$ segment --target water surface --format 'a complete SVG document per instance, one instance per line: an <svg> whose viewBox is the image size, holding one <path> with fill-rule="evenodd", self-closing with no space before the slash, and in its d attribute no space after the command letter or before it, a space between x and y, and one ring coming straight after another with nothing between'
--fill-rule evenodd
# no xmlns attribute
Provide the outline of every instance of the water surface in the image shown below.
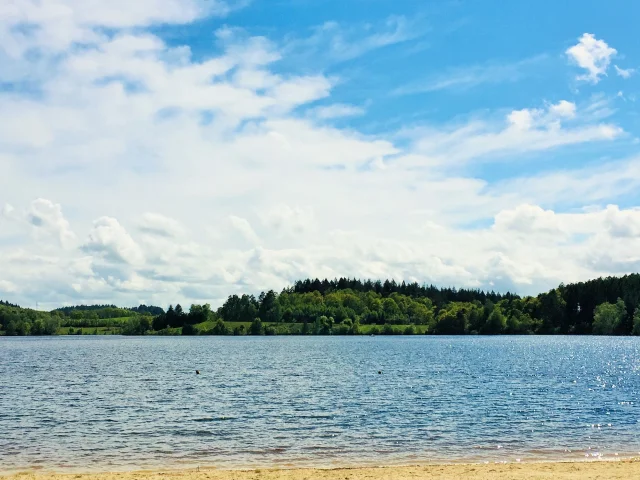
<svg viewBox="0 0 640 480"><path fill-rule="evenodd" d="M604 458L640 453L640 338L556 337L123 337L72 337L0 338L0 472L29 468L81 471L215 465L224 468L246 467L393 464L451 461L499 461Z"/></svg>

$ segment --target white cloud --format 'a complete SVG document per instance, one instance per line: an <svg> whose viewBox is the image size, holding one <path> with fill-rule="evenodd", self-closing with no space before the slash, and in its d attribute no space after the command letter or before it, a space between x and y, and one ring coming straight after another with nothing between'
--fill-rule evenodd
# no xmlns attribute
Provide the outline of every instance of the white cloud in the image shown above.
<svg viewBox="0 0 640 480"><path fill-rule="evenodd" d="M424 35L425 30L403 16L390 16L382 24L373 25L366 23L347 26L334 21L326 22L314 28L312 34L307 38L291 37L287 38L284 49L284 56L291 61L298 61L300 57L313 58L314 63L328 64L350 60L364 55L372 51L382 48L416 39Z"/></svg>
<svg viewBox="0 0 640 480"><path fill-rule="evenodd" d="M549 108L549 112L554 115L561 117L570 118L574 118L576 114L576 107L575 103L569 102L565 100L561 100L558 104L552 105Z"/></svg>
<svg viewBox="0 0 640 480"><path fill-rule="evenodd" d="M285 204L281 204L273 207L268 211L264 217L263 221L268 227L272 228L282 235L298 235L310 232L315 229L315 216L312 208L292 207Z"/></svg>
<svg viewBox="0 0 640 480"><path fill-rule="evenodd" d="M619 67L617 66L619 65L614 65L615 70L618 76L623 77L621 78L627 79L631 77L635 72L635 69L623 69Z"/></svg>
<svg viewBox="0 0 640 480"><path fill-rule="evenodd" d="M564 100L545 109L528 109L514 110L507 114L504 124L475 121L443 131L439 129L421 129L410 134L415 140L415 150L428 158L427 165L454 165L466 162L502 158L509 154L526 153L543 151L569 145L614 140L623 134L623 130L616 125L604 123L598 124L581 122L572 126L566 126L562 123L575 118L577 114L575 104Z"/></svg>
<svg viewBox="0 0 640 480"><path fill-rule="evenodd" d="M166 9L150 10L151 1L115 3L121 12L99 2L72 5L72 14L48 17L48 2L34 17L39 27L31 32L3 30L2 48L12 55L36 90L0 91L0 144L0 190L5 207L0 225L0 269L6 277L1 287L17 301L51 307L65 303L114 302L120 304L208 301L218 305L228 294L280 287L306 276L386 277L447 285L518 289L529 294L557 284L635 265L630 247L635 238L635 210L608 208L568 215L553 207L558 203L609 202L640 187L640 165L636 159L491 182L479 178L464 166L522 154L541 153L565 145L615 141L624 133L614 122L603 123L603 109L564 100L550 104L520 105L505 112L477 114L474 118L393 133L364 134L355 128L336 128L329 119L366 112L331 97L340 80L314 71L283 67L304 52L310 55L327 47L321 58L346 59L416 36L414 27L400 19L381 27L325 26L314 43L279 46L269 40L234 28L220 28L212 38L220 49L208 57L196 56L185 46L171 46L145 27L160 22L188 22L212 3L162 1ZM616 265L594 255L601 244L620 256ZM577 232L594 242L572 242ZM23 52L39 48L38 61ZM66 48L73 42L83 42L83 48Z"/></svg>
<svg viewBox="0 0 640 480"><path fill-rule="evenodd" d="M45 232L56 237L62 246L66 247L73 243L76 237L74 233L71 231L69 223L63 215L61 206L45 199L38 199L33 201L30 208L27 213L27 220L34 228L38 232Z"/></svg>
<svg viewBox="0 0 640 480"><path fill-rule="evenodd" d="M509 63L497 63L493 62L482 65L476 65L452 68L443 73L434 74L418 82L412 82L393 90L393 95L403 95L434 92L445 90L464 91L481 85L506 83L515 82L531 74L532 69L539 67L548 57L547 55L538 55L527 59Z"/></svg>
<svg viewBox="0 0 640 480"><path fill-rule="evenodd" d="M504 210L495 215L494 228L500 231L505 231L521 233L526 235L534 233L547 233L558 236L562 235L562 229L554 212L550 210L545 210L536 205L522 204L511 210Z"/></svg>
<svg viewBox="0 0 640 480"><path fill-rule="evenodd" d="M17 293L19 290L17 286L14 283L7 280L0 280L0 293L4 294L4 295Z"/></svg>
<svg viewBox="0 0 640 480"><path fill-rule="evenodd" d="M260 242L259 238L256 234L251 225L245 218L238 217L234 215L230 215L229 220L233 228L239 232L244 238L253 244L256 244Z"/></svg>
<svg viewBox="0 0 640 480"><path fill-rule="evenodd" d="M7 203L3 207L2 212L2 216L9 218L13 216L15 209L12 205Z"/></svg>
<svg viewBox="0 0 640 480"><path fill-rule="evenodd" d="M102 217L94 222L93 228L89 234L87 240L82 246L83 251L103 257L111 263L137 265L141 264L144 260L144 256L142 251L138 245L119 222L115 219L110 217Z"/></svg>
<svg viewBox="0 0 640 480"><path fill-rule="evenodd" d="M116 29L148 26L160 23L178 24L187 23L205 15L227 13L230 8L227 3L215 0L139 0L132 2L125 0L111 0L107 2L99 0L48 0L44 2L36 0L16 0L0 5L0 41L0 48L13 57L21 57L27 52L34 49L56 52L63 52L73 44L96 44L102 42L106 36L98 28Z"/></svg>
<svg viewBox="0 0 640 480"><path fill-rule="evenodd" d="M39 198L32 201L28 208L23 211L17 211L11 204L5 204L2 211L4 217L29 227L35 238L47 241L52 238L56 239L57 243L64 248L69 248L75 243L76 237L75 233L71 229L70 224L63 214L61 205L46 199Z"/></svg>
<svg viewBox="0 0 640 480"><path fill-rule="evenodd" d="M605 211L605 224L611 236L617 238L635 238L640 239L640 209L631 209L623 211L616 205L608 205Z"/></svg>
<svg viewBox="0 0 640 480"><path fill-rule="evenodd" d="M317 107L310 110L311 115L319 119L331 119L345 117L364 115L365 111L362 107L344 104L333 104L331 105Z"/></svg>
<svg viewBox="0 0 640 480"><path fill-rule="evenodd" d="M184 229L180 222L160 214L154 213L145 213L140 222L138 227L141 231L151 235L170 238L175 237L181 237L184 233Z"/></svg>
<svg viewBox="0 0 640 480"><path fill-rule="evenodd" d="M640 158L632 158L627 160L587 166L579 169L558 169L543 173L518 177L495 183L489 187L488 191L497 196L507 195L511 192L518 192L519 197L531 201L547 204L569 204L573 206L580 206L593 204L605 201L611 198L622 197L636 191L640 186Z"/></svg>
<svg viewBox="0 0 640 480"><path fill-rule="evenodd" d="M577 77L578 80L588 81L595 84L599 82L602 76L606 75L609 66L612 58L617 54L617 50L611 47L603 40L596 39L594 35L589 33L585 33L579 38L579 43L566 50L566 53L572 61L589 73Z"/></svg>

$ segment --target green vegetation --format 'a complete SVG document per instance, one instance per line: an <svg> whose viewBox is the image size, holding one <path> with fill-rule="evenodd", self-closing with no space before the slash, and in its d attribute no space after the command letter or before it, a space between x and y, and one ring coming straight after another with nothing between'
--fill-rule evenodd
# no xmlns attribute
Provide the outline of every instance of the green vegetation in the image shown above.
<svg viewBox="0 0 640 480"><path fill-rule="evenodd" d="M640 335L640 274L603 278L581 283L563 285L534 297L521 297L512 293L501 294L476 290L441 288L389 281L377 282L349 279L300 281L278 293L272 291L264 292L257 297L250 295L231 295L217 311L208 304L190 306L186 312L181 305L169 306L166 312L158 307L142 305L134 308L120 308L113 305L66 307L47 312L24 309L6 302L0 302L0 335L98 334L153 335L379 335L549 334Z"/></svg>

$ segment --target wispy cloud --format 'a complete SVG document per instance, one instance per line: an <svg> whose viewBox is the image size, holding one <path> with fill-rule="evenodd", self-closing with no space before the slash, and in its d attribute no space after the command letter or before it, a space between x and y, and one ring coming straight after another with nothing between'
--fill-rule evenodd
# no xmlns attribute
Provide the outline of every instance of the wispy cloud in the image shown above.
<svg viewBox="0 0 640 480"><path fill-rule="evenodd" d="M530 58L512 63L493 63L455 68L443 73L436 74L419 81L398 88L392 92L396 95L405 95L446 90L467 90L485 84L494 84L518 81L531 73L530 70L549 58L545 53Z"/></svg>
<svg viewBox="0 0 640 480"><path fill-rule="evenodd" d="M341 62L353 59L382 48L420 38L426 34L427 29L414 20L409 20L403 16L392 16L380 23L365 23L346 25L333 21L326 22L314 28L309 37L290 36L284 40L283 56L291 58L303 56L313 58L314 62Z"/></svg>
<svg viewBox="0 0 640 480"><path fill-rule="evenodd" d="M494 161L505 158L507 154L520 154L544 151L564 146L603 141L613 141L625 132L616 124L596 123L587 119L590 113L589 107L578 112L574 103L563 100L543 108L512 110L502 122L480 121L472 121L451 129L441 128L418 130L412 133L415 151L428 159L425 166L433 165L454 167L467 162Z"/></svg>
<svg viewBox="0 0 640 480"><path fill-rule="evenodd" d="M615 70L618 76L623 77L621 78L627 79L631 77L635 72L635 69L625 69L621 68L617 65L614 65Z"/></svg>

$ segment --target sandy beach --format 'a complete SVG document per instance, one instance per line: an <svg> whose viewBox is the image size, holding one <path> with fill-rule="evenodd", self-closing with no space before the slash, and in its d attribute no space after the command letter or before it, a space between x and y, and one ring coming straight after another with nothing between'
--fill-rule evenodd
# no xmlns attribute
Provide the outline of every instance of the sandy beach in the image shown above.
<svg viewBox="0 0 640 480"><path fill-rule="evenodd" d="M640 458L627 460L611 461L538 463L433 465L421 466L365 468L315 469L268 469L246 470L219 470L212 468L206 468L183 470L169 470L103 473L65 474L26 472L0 476L4 480L164 480L168 479L203 480L363 480L456 479L490 479L502 480L539 479L572 480L606 479L610 480L640 478Z"/></svg>

